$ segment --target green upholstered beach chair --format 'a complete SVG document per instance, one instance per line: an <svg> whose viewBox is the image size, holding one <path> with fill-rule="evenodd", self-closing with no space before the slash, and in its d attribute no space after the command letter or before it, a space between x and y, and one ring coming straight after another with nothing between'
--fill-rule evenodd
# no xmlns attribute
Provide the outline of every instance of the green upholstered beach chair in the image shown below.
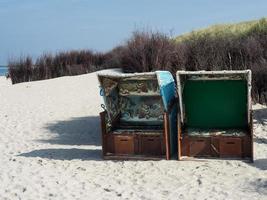
<svg viewBox="0 0 267 200"><path fill-rule="evenodd" d="M178 130L178 156L180 160L183 156L195 157L209 157L232 158L247 158L253 160L253 136L251 100L251 70L243 71L198 71L194 72L186 71L177 71L177 88L179 99Z"/></svg>

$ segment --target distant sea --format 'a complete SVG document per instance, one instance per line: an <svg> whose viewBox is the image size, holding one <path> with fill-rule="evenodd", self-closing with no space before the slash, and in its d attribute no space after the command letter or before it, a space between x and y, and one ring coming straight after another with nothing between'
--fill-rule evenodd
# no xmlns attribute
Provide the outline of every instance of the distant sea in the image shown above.
<svg viewBox="0 0 267 200"><path fill-rule="evenodd" d="M0 66L0 76L5 76L8 71L8 68L5 66Z"/></svg>

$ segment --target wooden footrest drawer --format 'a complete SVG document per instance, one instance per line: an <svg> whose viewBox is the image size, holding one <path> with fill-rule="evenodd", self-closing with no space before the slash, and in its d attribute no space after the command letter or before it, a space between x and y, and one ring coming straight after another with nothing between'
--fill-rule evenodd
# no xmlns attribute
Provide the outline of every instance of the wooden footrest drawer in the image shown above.
<svg viewBox="0 0 267 200"><path fill-rule="evenodd" d="M143 136L145 135L141 136L141 141L140 150L141 154L148 155L162 155L163 153L162 140L160 136Z"/></svg>
<svg viewBox="0 0 267 200"><path fill-rule="evenodd" d="M240 138L229 138L225 137L220 139L220 156L223 157L242 157L242 139Z"/></svg>
<svg viewBox="0 0 267 200"><path fill-rule="evenodd" d="M134 154L134 136L127 136L117 135L115 136L114 137L114 144L115 154Z"/></svg>
<svg viewBox="0 0 267 200"><path fill-rule="evenodd" d="M153 157L159 158L166 155L165 139L163 135L157 134L129 134L123 133L126 135L120 134L107 134L103 137L104 151L105 152L104 156L123 156L134 157L132 156L140 157L144 156L145 157Z"/></svg>
<svg viewBox="0 0 267 200"><path fill-rule="evenodd" d="M250 144L251 140L247 137L239 137L219 136L216 136L212 137L184 137L182 140L182 156L203 157L218 157L227 158L225 157L234 158L240 158L244 157L249 156L251 151Z"/></svg>
<svg viewBox="0 0 267 200"><path fill-rule="evenodd" d="M189 155L192 156L210 156L211 152L210 145L210 138L203 138L199 137L201 138L196 138L190 139L189 146Z"/></svg>

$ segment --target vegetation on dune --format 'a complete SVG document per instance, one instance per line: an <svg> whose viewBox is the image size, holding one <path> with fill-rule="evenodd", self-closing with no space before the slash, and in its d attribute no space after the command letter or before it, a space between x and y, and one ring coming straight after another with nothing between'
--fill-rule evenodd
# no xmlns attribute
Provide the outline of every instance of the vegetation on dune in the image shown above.
<svg viewBox="0 0 267 200"><path fill-rule="evenodd" d="M187 60L185 66L184 66L186 70L236 70L251 69L253 74L253 86L252 95L255 102L263 103L267 103L267 22L266 18L261 18L263 19L253 21L227 25L216 25L209 28L189 33L175 38L174 41L178 44L182 44L186 45L188 51L186 54Z"/></svg>
<svg viewBox="0 0 267 200"><path fill-rule="evenodd" d="M215 39L226 37L247 37L252 34L255 34L255 32L260 33L260 32L265 33L267 32L267 27L266 18L261 18L263 19L244 22L233 24L220 24L211 26L208 28L198 30L178 36L175 39L176 42L183 42L187 40L198 39L205 37L209 37Z"/></svg>
<svg viewBox="0 0 267 200"><path fill-rule="evenodd" d="M232 25L219 25L203 30L197 31L172 39L161 33L146 33L140 32L134 33L133 37L126 43L120 62L120 66L127 72L133 72L154 71L159 69L170 70L173 74L178 70L189 70L193 71L200 70L238 70L251 69L253 73L253 87L252 94L254 102L267 103L267 22L265 18L257 21L248 22Z"/></svg>
<svg viewBox="0 0 267 200"><path fill-rule="evenodd" d="M255 102L263 103L267 103L267 21L264 17L263 19L235 24L225 25L216 25L209 28L182 35L175 38L171 38L165 34L157 32L134 32L131 38L123 45L117 47L106 53L96 53L87 50L81 51L72 51L59 53L55 55L45 54L39 57L34 63L30 57L13 60L9 63L9 75L13 83L45 79L68 75L74 75L86 73L106 68L122 67L125 72L140 72L160 70L170 70L174 75L177 70L236 70L251 69L253 73L253 98Z"/></svg>

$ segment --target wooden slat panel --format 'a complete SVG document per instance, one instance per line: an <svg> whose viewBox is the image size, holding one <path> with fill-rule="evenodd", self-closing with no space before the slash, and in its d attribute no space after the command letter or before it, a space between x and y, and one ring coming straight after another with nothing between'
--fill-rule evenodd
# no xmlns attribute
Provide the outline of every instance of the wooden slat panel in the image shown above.
<svg viewBox="0 0 267 200"><path fill-rule="evenodd" d="M187 136L183 136L183 138L181 140L181 155L184 156L189 156L189 138Z"/></svg>
<svg viewBox="0 0 267 200"><path fill-rule="evenodd" d="M169 123L168 114L165 112L163 116L164 118L164 136L165 140L166 156L166 160L169 160L170 158L170 143L169 136L170 136L169 132L170 128L169 127Z"/></svg>
<svg viewBox="0 0 267 200"><path fill-rule="evenodd" d="M220 157L220 137L211 137L211 156L214 157Z"/></svg>
<svg viewBox="0 0 267 200"><path fill-rule="evenodd" d="M116 154L134 154L134 137L132 136L127 136L118 135L114 136L114 149Z"/></svg>
<svg viewBox="0 0 267 200"><path fill-rule="evenodd" d="M141 154L148 155L162 155L162 151L161 138L158 136L143 136L145 135L141 136Z"/></svg>
<svg viewBox="0 0 267 200"><path fill-rule="evenodd" d="M105 153L113 153L115 152L114 147L114 138L112 134L107 134L104 136L105 144Z"/></svg>
<svg viewBox="0 0 267 200"><path fill-rule="evenodd" d="M220 156L223 157L242 157L242 139L240 138L234 138L226 137L222 137L220 140Z"/></svg>
<svg viewBox="0 0 267 200"><path fill-rule="evenodd" d="M102 147L102 155L103 157L106 153L106 137L105 139L106 131L106 120L105 120L107 112L105 111L103 112L101 112L100 115L101 131Z"/></svg>
<svg viewBox="0 0 267 200"><path fill-rule="evenodd" d="M210 138L194 137L196 138L190 138L190 143L189 141L190 149L190 156L210 156L211 154Z"/></svg>

